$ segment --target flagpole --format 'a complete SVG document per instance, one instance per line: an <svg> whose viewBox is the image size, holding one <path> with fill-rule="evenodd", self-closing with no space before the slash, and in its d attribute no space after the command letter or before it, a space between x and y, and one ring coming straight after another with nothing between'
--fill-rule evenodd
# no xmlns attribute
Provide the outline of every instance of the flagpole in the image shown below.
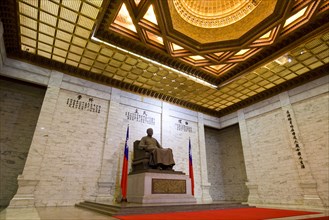
<svg viewBox="0 0 329 220"><path fill-rule="evenodd" d="M192 153L191 145L190 136L189 139L189 174L191 181L191 192L194 197L194 177L193 168Z"/></svg>
<svg viewBox="0 0 329 220"><path fill-rule="evenodd" d="M129 136L129 123L127 127L127 128L125 144L124 152L123 163L122 169L121 184L121 189L122 195L121 202L127 202L127 186L128 170L128 166L129 148L128 144Z"/></svg>

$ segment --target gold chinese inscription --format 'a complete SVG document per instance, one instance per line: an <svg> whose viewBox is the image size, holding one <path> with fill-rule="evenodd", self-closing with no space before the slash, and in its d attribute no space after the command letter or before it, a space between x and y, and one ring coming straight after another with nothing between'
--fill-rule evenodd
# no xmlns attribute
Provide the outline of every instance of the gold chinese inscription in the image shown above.
<svg viewBox="0 0 329 220"><path fill-rule="evenodd" d="M152 179L152 194L186 194L186 182L185 180L169 179Z"/></svg>

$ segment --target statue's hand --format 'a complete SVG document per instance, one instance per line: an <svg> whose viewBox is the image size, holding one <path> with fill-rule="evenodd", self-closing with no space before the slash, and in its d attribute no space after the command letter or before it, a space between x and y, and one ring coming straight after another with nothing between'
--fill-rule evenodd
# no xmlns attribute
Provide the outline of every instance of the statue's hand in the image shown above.
<svg viewBox="0 0 329 220"><path fill-rule="evenodd" d="M152 151L155 147L152 145L148 145L150 146L146 146L145 149L147 151Z"/></svg>

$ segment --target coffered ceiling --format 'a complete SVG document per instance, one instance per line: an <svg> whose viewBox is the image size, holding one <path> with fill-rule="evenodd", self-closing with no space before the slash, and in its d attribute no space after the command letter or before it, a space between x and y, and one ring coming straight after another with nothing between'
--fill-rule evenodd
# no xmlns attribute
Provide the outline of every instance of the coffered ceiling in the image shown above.
<svg viewBox="0 0 329 220"><path fill-rule="evenodd" d="M166 1L150 0L34 0L7 0L0 3L1 20L4 26L4 40L8 57L21 60L52 69L59 70L71 75L159 99L214 116L221 116L237 110L246 106L327 74L329 67L329 2L325 0L209 0L170 0Z"/></svg>

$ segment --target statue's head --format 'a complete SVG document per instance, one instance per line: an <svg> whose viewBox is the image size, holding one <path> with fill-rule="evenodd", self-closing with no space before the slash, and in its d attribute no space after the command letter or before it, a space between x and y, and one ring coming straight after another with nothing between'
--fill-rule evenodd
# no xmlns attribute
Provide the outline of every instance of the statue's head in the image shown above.
<svg viewBox="0 0 329 220"><path fill-rule="evenodd" d="M152 136L153 134L153 129L152 128L148 128L147 131L148 136Z"/></svg>

